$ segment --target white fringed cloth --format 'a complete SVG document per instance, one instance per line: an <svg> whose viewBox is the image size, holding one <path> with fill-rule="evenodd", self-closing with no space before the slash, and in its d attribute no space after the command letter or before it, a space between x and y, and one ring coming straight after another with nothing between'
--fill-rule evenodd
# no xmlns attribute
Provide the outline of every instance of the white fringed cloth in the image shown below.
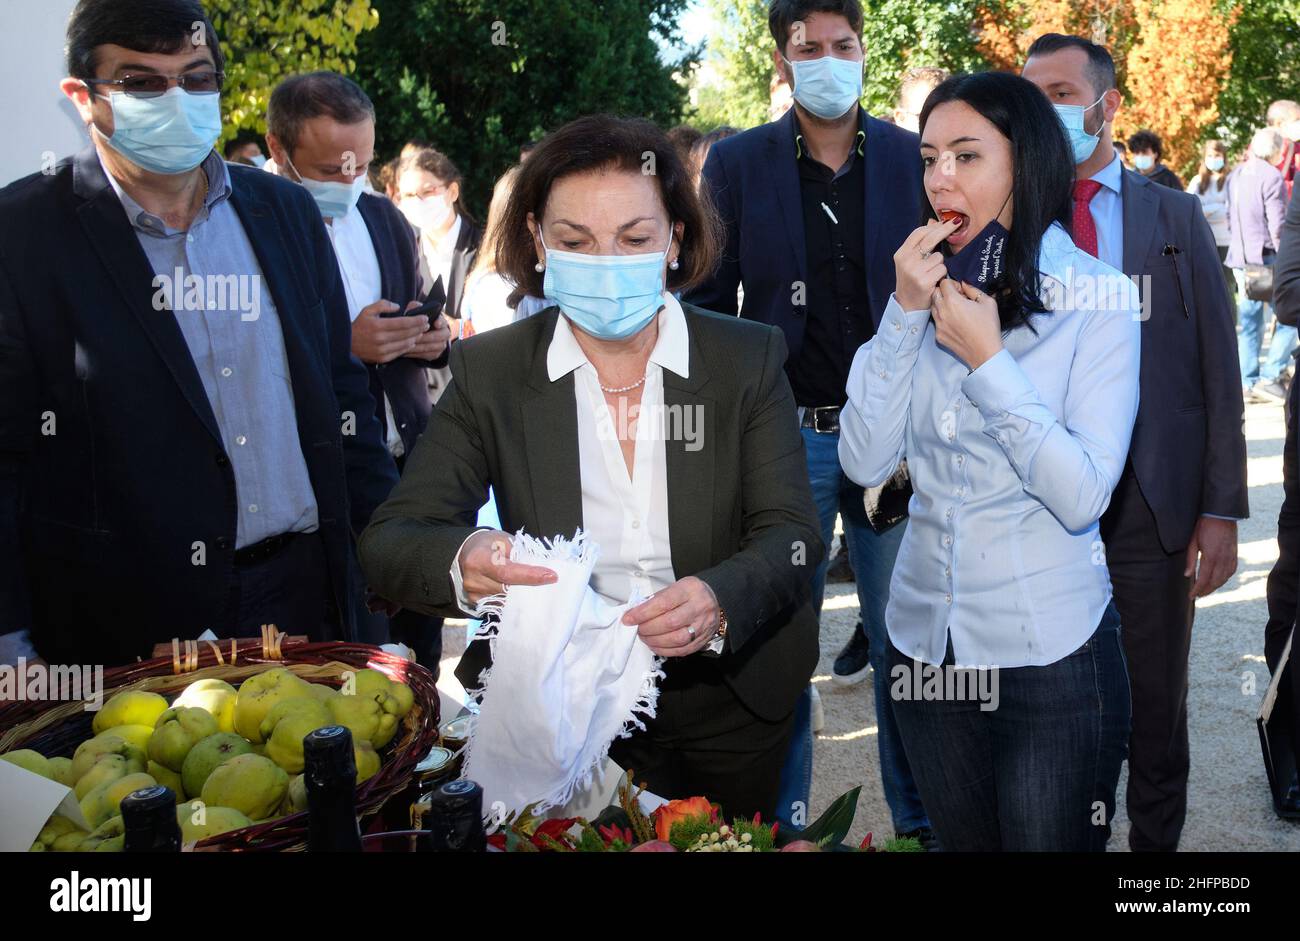
<svg viewBox="0 0 1300 941"><path fill-rule="evenodd" d="M605 760L612 741L645 727L643 719L655 716L661 661L639 637L636 627L621 624L621 616L640 599L614 606L589 587L600 548L578 531L573 538L538 539L520 532L513 537L512 562L551 567L558 576L556 583L540 586L509 585L503 594L482 600L475 611L484 621L475 638L487 638L492 652L492 665L481 674L482 704L472 727L463 776L483 787L485 814L491 814L495 805L512 813L534 804L539 815L581 798L597 776L603 781Z"/></svg>

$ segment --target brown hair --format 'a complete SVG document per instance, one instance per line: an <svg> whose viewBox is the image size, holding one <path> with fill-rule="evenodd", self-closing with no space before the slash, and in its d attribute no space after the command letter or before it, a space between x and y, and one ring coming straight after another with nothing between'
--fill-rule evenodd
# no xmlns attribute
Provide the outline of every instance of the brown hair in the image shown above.
<svg viewBox="0 0 1300 941"><path fill-rule="evenodd" d="M479 274L493 273L498 270L498 257L501 240L501 226L502 216L519 172L519 166L512 166L495 183L487 217L483 238L475 254L473 265L467 278L467 283L472 280Z"/></svg>
<svg viewBox="0 0 1300 941"><path fill-rule="evenodd" d="M663 131L645 119L595 115L574 120L545 137L522 165L502 217L497 259L498 271L516 286L511 298L513 304L526 295L544 297L543 274L536 270L537 257L533 238L526 221L530 212L540 225L551 189L556 181L570 175L609 168L653 175L671 223L682 223L678 269L667 271L667 288L673 292L694 287L712 274L721 254L721 229L713 205L699 196L690 173Z"/></svg>
<svg viewBox="0 0 1300 941"><path fill-rule="evenodd" d="M1228 150L1226 143L1220 140L1215 140L1208 143L1211 148L1224 158L1225 164L1217 175L1218 179L1216 189L1222 191L1226 183L1229 170L1226 159ZM1201 169L1198 175L1197 193L1204 194L1207 190L1211 181L1216 174L1210 172L1202 159Z"/></svg>
<svg viewBox="0 0 1300 941"><path fill-rule="evenodd" d="M408 170L415 169L429 173L444 184L449 185L454 182L458 184L458 196L452 207L457 214L472 222L473 218L463 207L463 176L451 159L441 152L431 148L422 148L401 157L394 177L394 185L398 186L401 175Z"/></svg>

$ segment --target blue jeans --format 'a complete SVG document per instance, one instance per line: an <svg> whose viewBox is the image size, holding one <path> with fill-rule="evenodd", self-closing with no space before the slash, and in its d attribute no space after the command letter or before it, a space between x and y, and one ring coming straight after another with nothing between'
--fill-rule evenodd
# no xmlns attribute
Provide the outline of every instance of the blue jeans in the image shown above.
<svg viewBox="0 0 1300 941"><path fill-rule="evenodd" d="M1263 329L1267 315L1272 313L1271 305L1247 297L1245 291L1245 269L1232 269L1236 282L1238 298L1238 317L1240 325L1239 346L1239 357L1243 388L1248 389L1258 382L1276 382L1290 361L1292 352L1297 346L1298 329L1277 322L1268 353L1261 368L1260 359ZM1276 256L1268 255L1264 257L1264 264L1272 264Z"/></svg>
<svg viewBox="0 0 1300 941"><path fill-rule="evenodd" d="M964 852L1015 851L1103 851L1109 837L1120 768L1126 756L1130 728L1131 698L1117 610L1110 603L1091 638L1073 653L1050 665L997 669L995 708L984 712L977 696L950 699L895 695L895 714L937 837L944 850ZM916 689L914 662L891 645L889 655L891 681L904 689ZM953 663L951 642L944 664Z"/></svg>
<svg viewBox="0 0 1300 941"><path fill-rule="evenodd" d="M882 785L896 832L909 832L929 824L901 742L885 682L885 655L887 643L884 615L894 563L906 526L905 521L878 535L870 526L863 505L863 491L843 474L838 455L838 435L803 429L809 476L825 544L829 552L837 512L842 516L857 588L861 617L869 640L878 731L877 737ZM806 691L797 708L795 734L783 774L779 808L788 808L800 800L806 808L811 785L812 747L809 695ZM812 589L816 611L820 612L828 563L824 562L815 573Z"/></svg>

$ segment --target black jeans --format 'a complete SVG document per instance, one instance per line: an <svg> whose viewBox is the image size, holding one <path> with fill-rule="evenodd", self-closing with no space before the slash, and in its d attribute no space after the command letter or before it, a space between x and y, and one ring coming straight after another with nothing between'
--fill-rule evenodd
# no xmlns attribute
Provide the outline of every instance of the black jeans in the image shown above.
<svg viewBox="0 0 1300 941"><path fill-rule="evenodd" d="M342 638L342 622L334 599L323 542L318 532L293 534L276 554L255 564L234 567L230 590L230 609L236 612L234 637L257 637L263 624L274 624L282 633L307 635L313 641L334 640Z"/></svg>
<svg viewBox="0 0 1300 941"><path fill-rule="evenodd" d="M1130 715L1128 680L1115 606L1108 606L1093 636L1073 653L1050 665L996 669L985 678L995 695L982 701L976 696L941 698L903 697L894 692L915 673L914 662L889 644L889 673L895 714L913 773L940 845L947 851L1102 851L1109 836L1119 772L1127 750ZM944 665L953 664L951 642Z"/></svg>

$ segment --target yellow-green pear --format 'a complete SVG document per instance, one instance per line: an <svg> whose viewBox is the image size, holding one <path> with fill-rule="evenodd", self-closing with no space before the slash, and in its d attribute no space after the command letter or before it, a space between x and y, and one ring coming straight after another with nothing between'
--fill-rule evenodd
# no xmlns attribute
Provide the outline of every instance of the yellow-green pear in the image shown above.
<svg viewBox="0 0 1300 941"><path fill-rule="evenodd" d="M125 831L123 818L117 814L102 823L87 835L78 848L82 852L100 851L104 844L113 840L123 840Z"/></svg>
<svg viewBox="0 0 1300 941"><path fill-rule="evenodd" d="M261 726L264 733L270 730L264 754L291 775L302 772L304 767L303 739L311 732L335 723L328 709L319 701L310 697L282 701L273 709Z"/></svg>
<svg viewBox="0 0 1300 941"><path fill-rule="evenodd" d="M176 804L183 802L185 798L182 779L180 774L151 760L148 765L147 772L160 785L170 788L175 795Z"/></svg>
<svg viewBox="0 0 1300 941"><path fill-rule="evenodd" d="M310 684L298 677L286 668L281 667L269 670L246 679L239 688L234 709L234 727L236 732L253 743L261 743L265 740L260 733L260 725L272 708L281 700L310 696Z"/></svg>
<svg viewBox="0 0 1300 941"><path fill-rule="evenodd" d="M214 769L227 760L238 755L250 753L252 746L244 739L236 733L219 732L202 740L194 746L186 756L181 772L182 785L186 796L192 799L201 794L203 784Z"/></svg>
<svg viewBox="0 0 1300 941"><path fill-rule="evenodd" d="M233 757L220 765L209 775L202 788L201 799L207 807L228 807L236 809L254 821L269 817L281 802L287 789L289 778L285 771L268 758L251 754Z"/></svg>
<svg viewBox="0 0 1300 941"><path fill-rule="evenodd" d="M115 755L122 757L128 762L131 771L143 771L147 765L147 756L143 748L127 740L111 730L79 744L75 751L72 761L71 776L78 783L100 759L106 756Z"/></svg>
<svg viewBox="0 0 1300 941"><path fill-rule="evenodd" d="M234 732L234 711L237 694L236 688L224 680L216 678L206 678L195 681L185 688L173 703L173 707L180 706L203 708L217 720L218 731L227 732Z"/></svg>
<svg viewBox="0 0 1300 941"><path fill-rule="evenodd" d="M169 709L159 716L156 728L149 743L149 759L175 772L180 772L186 755L195 744L207 737L218 733L217 720L203 708L182 706Z"/></svg>
<svg viewBox="0 0 1300 941"><path fill-rule="evenodd" d="M181 828L183 843L193 843L221 833L239 829L253 825L253 820L243 813L233 808L218 806L208 806L201 801L195 800L177 806L177 818Z"/></svg>
<svg viewBox="0 0 1300 941"><path fill-rule="evenodd" d="M20 749L0 755L0 759L53 781L53 774L48 759L36 751L28 749Z"/></svg>
<svg viewBox="0 0 1300 941"><path fill-rule="evenodd" d="M88 792L80 802L83 815L90 826L97 827L119 813L119 805L124 798L135 790L155 786L157 782L149 775L144 773L135 773L100 785Z"/></svg>
<svg viewBox="0 0 1300 941"><path fill-rule="evenodd" d="M55 852L75 852L80 850L88 834L83 831L75 830L58 837L49 845L49 849Z"/></svg>
<svg viewBox="0 0 1300 941"><path fill-rule="evenodd" d="M131 724L142 725L152 728L161 714L169 707L165 698L156 693L139 690L120 692L110 698L96 714L92 722L93 731L98 734L112 727Z"/></svg>
<svg viewBox="0 0 1300 941"><path fill-rule="evenodd" d="M65 757L48 758L52 779L68 787L72 787L75 783L75 779L72 775L72 759Z"/></svg>

